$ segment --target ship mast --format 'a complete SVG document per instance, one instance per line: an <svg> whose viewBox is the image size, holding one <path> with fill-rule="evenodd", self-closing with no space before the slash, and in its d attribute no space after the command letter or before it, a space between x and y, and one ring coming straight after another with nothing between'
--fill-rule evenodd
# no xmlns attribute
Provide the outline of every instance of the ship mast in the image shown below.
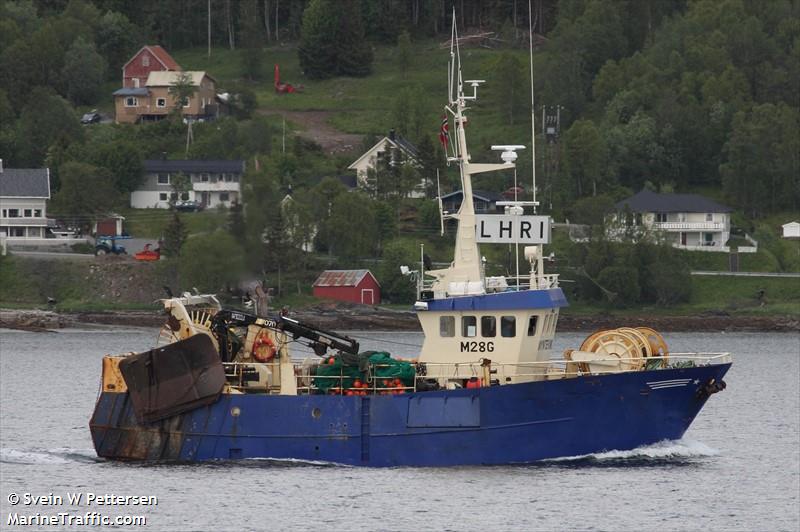
<svg viewBox="0 0 800 532"><path fill-rule="evenodd" d="M456 219L458 223L453 261L449 268L428 271L424 274L434 277L433 289L435 296L480 294L485 292L484 280L479 251L475 234L475 226L476 222L472 186L472 175L485 172L514 169L513 159L503 158L505 162L501 164L479 163L470 162L465 129L467 118L464 113L468 109L467 102L477 100L477 88L484 80L462 80L462 74L455 11L454 9L451 42L450 60L448 67L448 103L445 107L445 112L452 116L455 127L455 140L453 148L453 155L448 157L448 163L455 163L459 166L463 197L458 213L446 215L449 218ZM472 94L467 96L464 92L465 83L472 87ZM503 147L521 149L521 146Z"/></svg>

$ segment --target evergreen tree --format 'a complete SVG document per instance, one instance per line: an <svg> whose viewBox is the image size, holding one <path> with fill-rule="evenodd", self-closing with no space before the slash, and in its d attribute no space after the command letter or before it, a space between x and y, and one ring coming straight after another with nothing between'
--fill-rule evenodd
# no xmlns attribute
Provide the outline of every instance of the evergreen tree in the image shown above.
<svg viewBox="0 0 800 532"><path fill-rule="evenodd" d="M258 7L255 0L242 0L239 4L242 24L240 53L241 57L243 75L248 79L255 81L263 78L263 53L262 49L263 41L263 35L260 22L258 15Z"/></svg>
<svg viewBox="0 0 800 532"><path fill-rule="evenodd" d="M164 231L163 241L161 245L161 252L165 257L172 258L176 258L181 255L181 251L188 235L188 230L177 211L173 211L171 221L166 227Z"/></svg>
<svg viewBox="0 0 800 532"><path fill-rule="evenodd" d="M361 17L360 3L356 0L338 0L337 5L339 19L338 32L336 37L337 45L337 68L336 73L339 75L361 77L370 74L372 70L373 55L371 46L366 42Z"/></svg>
<svg viewBox="0 0 800 532"><path fill-rule="evenodd" d="M338 22L336 3L330 0L311 0L303 13L302 35L298 50L300 65L307 77L314 79L324 79L335 75L337 62L337 46L336 42Z"/></svg>

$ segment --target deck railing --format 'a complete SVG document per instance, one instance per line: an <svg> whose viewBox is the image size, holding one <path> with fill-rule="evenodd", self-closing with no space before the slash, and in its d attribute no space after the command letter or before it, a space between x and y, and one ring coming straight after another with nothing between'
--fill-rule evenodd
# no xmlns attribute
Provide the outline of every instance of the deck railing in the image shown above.
<svg viewBox="0 0 800 532"><path fill-rule="evenodd" d="M592 369L587 369L586 362L557 359L535 362L513 363L486 363L482 361L467 361L456 363L414 363L415 374L412 383L385 383L390 378L377 376L373 372L378 369L392 367L387 365L373 365L367 370L366 375L360 386L353 386L356 378L340 369L339 375L316 375L311 373L312 364L293 364L298 394L314 394L327 390L335 395L359 395L402 394L431 389L431 383L436 383L441 388L459 388L464 381L474 377L479 386L502 385L514 382L522 382L540 379L556 379L657 369L716 365L732 362L731 353L672 353L667 356L641 357L610 357L591 360ZM279 367L279 363L236 362L224 364L229 387L237 391L280 393L280 382L261 383L259 369L269 370L269 375L275 374ZM258 376L259 385L249 385L248 370L250 375ZM330 382L331 386L317 386L324 381ZM602 365L607 365L608 370L603 370ZM637 367L644 362L644 367Z"/></svg>

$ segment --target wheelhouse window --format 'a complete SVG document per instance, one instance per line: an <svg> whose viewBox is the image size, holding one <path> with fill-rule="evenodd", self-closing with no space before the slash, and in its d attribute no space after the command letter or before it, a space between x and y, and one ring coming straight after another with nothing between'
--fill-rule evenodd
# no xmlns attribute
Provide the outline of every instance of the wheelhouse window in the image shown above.
<svg viewBox="0 0 800 532"><path fill-rule="evenodd" d="M529 336L535 336L536 332L538 317L537 315L533 315L531 316L530 316L528 325L527 334Z"/></svg>
<svg viewBox="0 0 800 532"><path fill-rule="evenodd" d="M159 175L158 173L157 180L158 184L163 185L169 185L170 183L170 179L169 174L164 173L160 173Z"/></svg>
<svg viewBox="0 0 800 532"><path fill-rule="evenodd" d="M138 99L135 97L127 97L125 100L125 106L128 107L138 107Z"/></svg>
<svg viewBox="0 0 800 532"><path fill-rule="evenodd" d="M455 318L451 316L441 316L440 319L440 336L445 337L455 337Z"/></svg>
<svg viewBox="0 0 800 532"><path fill-rule="evenodd" d="M482 316L481 319L481 333L483 337L495 337L497 333L496 330L496 318L493 316Z"/></svg>
<svg viewBox="0 0 800 532"><path fill-rule="evenodd" d="M157 107L160 108L165 108L167 104L166 103L166 98L157 98L156 103Z"/></svg>
<svg viewBox="0 0 800 532"><path fill-rule="evenodd" d="M477 317L473 316L463 316L462 319L462 337L473 337L477 336Z"/></svg>
<svg viewBox="0 0 800 532"><path fill-rule="evenodd" d="M513 316L501 316L501 337L516 337L516 318Z"/></svg>

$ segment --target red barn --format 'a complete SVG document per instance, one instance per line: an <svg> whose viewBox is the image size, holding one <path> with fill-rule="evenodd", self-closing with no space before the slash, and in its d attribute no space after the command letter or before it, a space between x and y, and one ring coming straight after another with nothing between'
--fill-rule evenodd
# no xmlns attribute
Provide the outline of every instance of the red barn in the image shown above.
<svg viewBox="0 0 800 532"><path fill-rule="evenodd" d="M380 286L376 278L369 270L327 270L321 273L313 285L313 295L317 297L366 304L379 304L381 300Z"/></svg>
<svg viewBox="0 0 800 532"><path fill-rule="evenodd" d="M123 72L123 88L144 88L148 78L149 73L155 71L181 71L181 68L165 49L157 45L146 45L139 50L122 68Z"/></svg>

